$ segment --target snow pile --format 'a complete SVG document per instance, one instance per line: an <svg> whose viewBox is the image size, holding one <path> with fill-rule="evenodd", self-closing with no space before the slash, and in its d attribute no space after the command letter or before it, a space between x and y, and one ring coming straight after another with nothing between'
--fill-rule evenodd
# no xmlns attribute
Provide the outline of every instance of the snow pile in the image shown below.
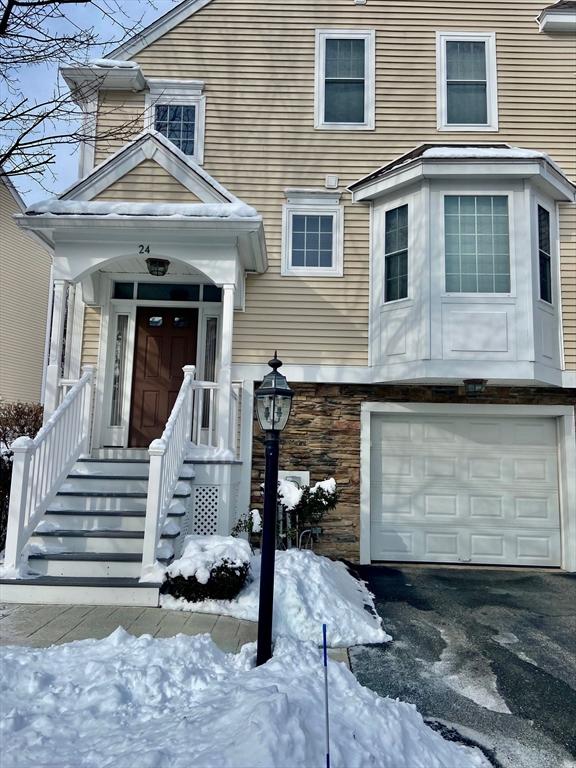
<svg viewBox="0 0 576 768"><path fill-rule="evenodd" d="M183 576L184 578L193 577L201 584L207 584L212 569L226 561L233 567L241 567L251 562L252 553L251 548L247 540L226 536L213 535L205 536L193 536L186 536L181 557L168 566L166 574L172 577Z"/></svg>
<svg viewBox="0 0 576 768"><path fill-rule="evenodd" d="M550 159L544 152L514 147L494 147L468 146L456 147L438 146L424 150L422 156L425 158L460 158L527 159Z"/></svg>
<svg viewBox="0 0 576 768"><path fill-rule="evenodd" d="M252 218L258 216L257 211L252 207L240 202L214 204L210 203L142 203L128 202L61 200L57 198L51 198L32 205L26 209L26 215L95 215L116 218L127 216L143 216L168 217L176 219L197 218L222 219L235 218L239 219Z"/></svg>
<svg viewBox="0 0 576 768"><path fill-rule="evenodd" d="M0 700L5 704L2 725L3 764L12 768L54 766L61 768L262 768L297 766L304 768L324 765L323 670L320 651L312 646L284 640L277 644L274 658L265 665L253 669L254 645L246 645L239 655L221 653L208 636L155 639L146 635L136 639L120 629L104 640L89 640L43 649L8 647L0 651ZM344 665L329 661L331 736L331 755L334 768L377 766L381 768L490 768L480 751L449 742L425 725L415 706L379 696L359 684Z"/></svg>
<svg viewBox="0 0 576 768"><path fill-rule="evenodd" d="M101 68L124 69L140 69L140 66L137 62L131 61L111 59L94 58L89 60L88 65L95 66Z"/></svg>
<svg viewBox="0 0 576 768"><path fill-rule="evenodd" d="M381 620L375 611L372 596L364 584L353 577L343 563L335 562L306 550L289 550L276 552L273 632L275 639L284 636L303 641L321 642L317 629L325 622L328 626L328 644L332 647L345 647L358 644L387 642L392 638L381 628ZM197 603L192 603L166 595L161 597L161 603L164 608L210 613L218 613L257 622L259 591L260 557L253 556L251 563L251 579L235 600L229 601L208 600Z"/></svg>

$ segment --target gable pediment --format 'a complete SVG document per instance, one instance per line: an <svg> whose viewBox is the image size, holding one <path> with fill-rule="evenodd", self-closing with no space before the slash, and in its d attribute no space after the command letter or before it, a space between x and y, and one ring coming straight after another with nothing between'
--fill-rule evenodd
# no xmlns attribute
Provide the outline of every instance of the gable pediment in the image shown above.
<svg viewBox="0 0 576 768"><path fill-rule="evenodd" d="M202 203L211 204L239 202L236 197L212 177L192 159L184 154L167 139L156 131L149 131L139 136L114 155L98 166L89 174L59 196L60 200L97 201L122 201Z"/></svg>

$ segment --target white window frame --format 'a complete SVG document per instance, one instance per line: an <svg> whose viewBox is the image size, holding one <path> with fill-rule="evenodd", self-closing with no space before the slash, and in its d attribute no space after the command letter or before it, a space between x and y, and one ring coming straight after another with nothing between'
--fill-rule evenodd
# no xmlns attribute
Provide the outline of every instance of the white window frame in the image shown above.
<svg viewBox="0 0 576 768"><path fill-rule="evenodd" d="M281 272L281 276L312 277L343 277L343 245L344 223L344 210L340 202L340 193L330 193L325 190L286 190L287 200L283 207L283 226ZM316 216L331 216L333 220L333 258L331 267L311 267L301 266L295 267L291 265L292 245L292 217L297 214Z"/></svg>
<svg viewBox="0 0 576 768"><path fill-rule="evenodd" d="M320 29L316 29L315 37L315 128L325 130L374 130L375 126L375 30ZM325 107L325 75L326 43L327 39L361 39L365 41L365 82L364 105L364 123L340 123L328 122L324 121Z"/></svg>
<svg viewBox="0 0 576 768"><path fill-rule="evenodd" d="M436 32L436 38L437 48L436 53L437 75L437 131L450 132L480 131L493 132L498 132L498 104L497 81L496 42L496 33L462 32L452 31L454 32ZM446 46L447 42L484 42L486 54L486 78L487 124L448 124L447 119L447 67Z"/></svg>
<svg viewBox="0 0 576 768"><path fill-rule="evenodd" d="M494 299L507 299L517 297L516 280L516 223L515 193L508 188L504 188L499 191L492 191L488 189L480 191L468 190L447 191L443 190L438 193L440 201L442 216L438 226L441 239L442 267L441 273L442 277L442 285L441 298ZM510 291L506 292L459 292L446 290L446 242L445 219L445 200L446 196L470 196L474 197L485 196L491 197L498 196L507 198L508 208L509 267Z"/></svg>
<svg viewBox="0 0 576 768"><path fill-rule="evenodd" d="M194 142L194 155L186 155L200 165L204 162L205 117L206 99L203 93L204 83L200 81L166 80L153 79L148 79L149 90L146 94L144 126L144 130L155 130L155 107L160 105L196 106Z"/></svg>

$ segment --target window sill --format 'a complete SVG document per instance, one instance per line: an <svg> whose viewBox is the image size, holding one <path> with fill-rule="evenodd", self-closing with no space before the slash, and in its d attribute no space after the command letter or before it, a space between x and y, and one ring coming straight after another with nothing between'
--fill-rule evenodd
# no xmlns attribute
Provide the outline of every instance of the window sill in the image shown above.
<svg viewBox="0 0 576 768"><path fill-rule="evenodd" d="M314 127L315 130L342 131L375 131L375 125L370 123L368 124L344 123L329 123L327 124L316 124Z"/></svg>
<svg viewBox="0 0 576 768"><path fill-rule="evenodd" d="M454 133L463 132L491 132L495 133L499 132L498 126L490 125L473 125L466 124L462 125L437 125L437 131L445 133L448 132Z"/></svg>
<svg viewBox="0 0 576 768"><path fill-rule="evenodd" d="M339 270L322 268L287 268L281 271L281 277L297 277L320 278L343 278L343 271Z"/></svg>

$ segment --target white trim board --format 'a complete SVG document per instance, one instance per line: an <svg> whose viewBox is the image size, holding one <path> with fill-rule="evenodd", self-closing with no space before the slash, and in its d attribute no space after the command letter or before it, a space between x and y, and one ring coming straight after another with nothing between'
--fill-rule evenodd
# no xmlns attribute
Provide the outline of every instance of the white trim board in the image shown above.
<svg viewBox="0 0 576 768"><path fill-rule="evenodd" d="M212 0L185 0L177 6L169 11L122 45L109 52L104 58L117 59L128 59L136 55L185 20L209 4Z"/></svg>
<svg viewBox="0 0 576 768"><path fill-rule="evenodd" d="M576 388L576 371L563 371L531 362L458 360L437 361L423 360L383 366L371 366L284 364L281 371L290 381L304 383L349 384L403 384L460 385L465 378L486 378L491 386L549 386L565 388ZM270 370L266 363L235 363L232 368L232 376L238 380L261 381ZM283 357L280 348L278 356Z"/></svg>
<svg viewBox="0 0 576 768"><path fill-rule="evenodd" d="M561 566L565 571L576 572L576 451L575 408L568 406L482 405L411 403L387 403L365 402L361 408L361 456L360 463L361 477L360 500L360 563L371 562L370 543L370 492L371 426L373 414L418 415L433 415L500 416L556 418L558 426L558 447L562 562Z"/></svg>

